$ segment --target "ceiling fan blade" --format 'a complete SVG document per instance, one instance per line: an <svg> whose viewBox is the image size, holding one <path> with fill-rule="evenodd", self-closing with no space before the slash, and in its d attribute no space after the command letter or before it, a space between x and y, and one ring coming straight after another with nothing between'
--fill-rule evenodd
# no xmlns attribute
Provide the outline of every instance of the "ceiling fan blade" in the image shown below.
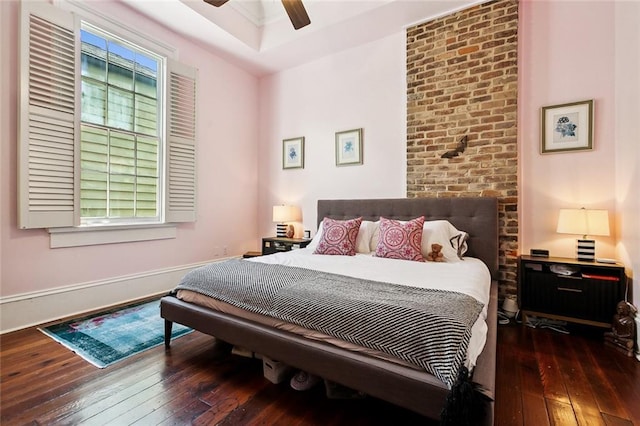
<svg viewBox="0 0 640 426"><path fill-rule="evenodd" d="M310 19L307 13L301 0L282 0L283 5L295 29L297 30L305 26L310 24Z"/></svg>
<svg viewBox="0 0 640 426"><path fill-rule="evenodd" d="M203 0L207 3L212 5L216 7L219 7L225 4L228 0Z"/></svg>

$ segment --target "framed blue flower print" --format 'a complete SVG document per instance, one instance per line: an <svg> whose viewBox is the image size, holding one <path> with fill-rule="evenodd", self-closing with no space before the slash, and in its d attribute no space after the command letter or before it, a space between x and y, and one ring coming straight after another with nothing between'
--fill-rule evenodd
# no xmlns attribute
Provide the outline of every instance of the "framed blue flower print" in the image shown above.
<svg viewBox="0 0 640 426"><path fill-rule="evenodd" d="M283 152L282 165L283 169L287 169L304 168L304 137L299 137L297 138L287 139L283 140Z"/></svg>
<svg viewBox="0 0 640 426"><path fill-rule="evenodd" d="M359 129L349 130L348 131L336 132L336 166L363 164L362 149L362 128Z"/></svg>
<svg viewBox="0 0 640 426"><path fill-rule="evenodd" d="M592 100L542 107L541 114L541 153L566 152L570 151L591 150L593 146L593 100Z"/></svg>

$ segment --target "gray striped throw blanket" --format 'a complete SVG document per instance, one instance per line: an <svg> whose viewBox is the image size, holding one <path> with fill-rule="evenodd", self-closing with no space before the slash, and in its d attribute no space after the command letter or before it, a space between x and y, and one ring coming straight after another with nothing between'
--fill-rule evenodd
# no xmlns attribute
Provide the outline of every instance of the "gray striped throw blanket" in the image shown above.
<svg viewBox="0 0 640 426"><path fill-rule="evenodd" d="M301 268L239 260L230 260L200 267L186 274L177 289L191 290L214 298L251 312L269 316L313 330L365 347L389 354L424 369L437 377L451 388L464 361L472 327L482 309L482 304L472 297L456 292L418 288L366 280Z"/></svg>

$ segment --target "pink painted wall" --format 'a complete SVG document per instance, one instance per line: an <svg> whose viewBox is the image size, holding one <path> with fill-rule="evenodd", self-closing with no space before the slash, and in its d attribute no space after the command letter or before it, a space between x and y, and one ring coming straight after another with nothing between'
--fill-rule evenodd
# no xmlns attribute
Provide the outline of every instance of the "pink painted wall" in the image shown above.
<svg viewBox="0 0 640 426"><path fill-rule="evenodd" d="M613 219L616 211L615 195L611 188L615 188L614 87L614 23L612 2L521 1L520 5L519 88L520 205L521 253L528 253L531 248L546 248L555 256L574 257L576 236L557 234L556 229L559 208L583 208L608 209ZM595 122L594 149L590 151L546 154L540 155L540 107L559 104L594 99ZM617 229L612 229L612 237L596 237L596 256L614 258Z"/></svg>
<svg viewBox="0 0 640 426"><path fill-rule="evenodd" d="M638 27L640 6L637 2L615 1L557 1L525 0L520 2L519 71L520 240L520 253L528 253L531 248L548 248L554 256L574 257L576 237L555 233L559 208L578 207L609 209L612 236L596 238L596 256L616 258L625 263L630 277L640 268L640 189L640 151L638 147L640 90L640 31ZM540 107L593 98L595 105L595 134L593 151L539 155L540 135ZM640 305L640 286L634 277L634 303Z"/></svg>
<svg viewBox="0 0 640 426"><path fill-rule="evenodd" d="M198 218L196 223L179 225L176 239L72 248L50 249L47 230L18 230L16 209L17 107L18 90L17 83L19 2L15 1L1 1L0 39L2 43L0 72L1 92L0 163L0 297L39 291L199 262L214 258L216 246L222 256L225 245L229 255L239 254L254 247L257 233L257 156L256 149L258 114L258 79L137 14L120 3L111 1L91 2L102 13L176 48L181 61L199 69L198 104L199 119L198 124Z"/></svg>
<svg viewBox="0 0 640 426"><path fill-rule="evenodd" d="M522 0L520 4L519 53L519 167L520 253L528 253L531 248L548 248L554 256L574 257L576 237L555 233L559 208L582 207L609 209L612 231L611 237L597 237L597 256L621 258L626 264L630 275L639 268L638 225L637 190L640 186L637 136L638 84L617 81L616 76L638 79L638 7L636 2L609 2ZM406 196L404 141L406 135L405 99L404 34L398 34L386 39L344 52L262 79L260 87L260 154L259 229L261 235L272 235L274 226L270 220L271 205L286 202L303 206L304 228L315 230L315 203L318 198ZM595 148L591 151L540 155L540 107L587 99L595 100ZM365 166L335 168L333 132L354 127L365 127ZM281 139L307 136L305 170L281 170ZM636 197L620 196L621 187L635 189ZM640 288L636 288L636 301L640 300ZM622 166L627 172L615 171Z"/></svg>
<svg viewBox="0 0 640 426"><path fill-rule="evenodd" d="M259 237L274 234L271 205L292 202L302 207L304 228L315 230L315 205L317 198L404 197L406 185L405 39L402 33L258 80L252 76L112 2L91 2L107 13L178 48L181 60L200 68L199 131L203 137L199 146L199 222L180 226L176 240L50 250L46 231L18 231L16 224L16 75L18 7L16 1L0 1L0 112L0 295L7 296L212 259L214 247L228 246L230 255L259 247ZM638 232L638 189L640 185L637 135L639 58L638 7L636 2L573 2L530 0L520 2L519 113L520 197L520 251L525 254L532 247L547 247L557 256L573 256L574 237L555 234L558 208L584 206L610 209L614 226L612 238L597 237L598 256L622 258L632 270L638 270L640 255ZM587 152L539 155L539 107L583 99L595 99L595 150ZM364 166L335 167L334 132L359 127L364 128ZM305 169L281 170L282 138L306 136ZM640 289L636 283L636 305L640 299ZM617 79L637 79L628 83Z"/></svg>
<svg viewBox="0 0 640 426"><path fill-rule="evenodd" d="M271 207L283 203L299 205L302 209L304 228L316 231L316 200L326 198L369 198L402 197L406 196L406 98L405 33L398 33L368 44L332 55L310 63L263 78L260 83L259 210L259 231L262 236L275 235L275 226L271 221ZM363 165L337 167L335 163L335 132L363 127ZM305 169L282 170L282 139L305 136ZM300 223L296 232L303 233Z"/></svg>
<svg viewBox="0 0 640 426"><path fill-rule="evenodd" d="M615 77L616 99L615 113L616 121L616 184L617 214L616 223L620 236L616 250L619 258L626 264L633 279L633 300L636 307L640 306L640 281L638 277L640 270L640 149L639 145L640 125L640 44L640 2L616 2L615 7ZM636 321L640 327L640 317L636 316Z"/></svg>

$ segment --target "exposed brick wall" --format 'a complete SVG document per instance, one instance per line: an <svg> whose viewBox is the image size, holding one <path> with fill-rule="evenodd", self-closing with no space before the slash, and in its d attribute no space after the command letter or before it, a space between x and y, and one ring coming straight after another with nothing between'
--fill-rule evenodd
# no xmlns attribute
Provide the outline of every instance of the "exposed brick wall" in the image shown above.
<svg viewBox="0 0 640 426"><path fill-rule="evenodd" d="M500 246L500 296L516 293L516 254L518 244L517 191L517 50L518 0L496 0L467 9L407 29L407 197L497 196L499 200ZM464 152L452 158L440 158L443 153L456 148L464 135L468 137L468 145Z"/></svg>

